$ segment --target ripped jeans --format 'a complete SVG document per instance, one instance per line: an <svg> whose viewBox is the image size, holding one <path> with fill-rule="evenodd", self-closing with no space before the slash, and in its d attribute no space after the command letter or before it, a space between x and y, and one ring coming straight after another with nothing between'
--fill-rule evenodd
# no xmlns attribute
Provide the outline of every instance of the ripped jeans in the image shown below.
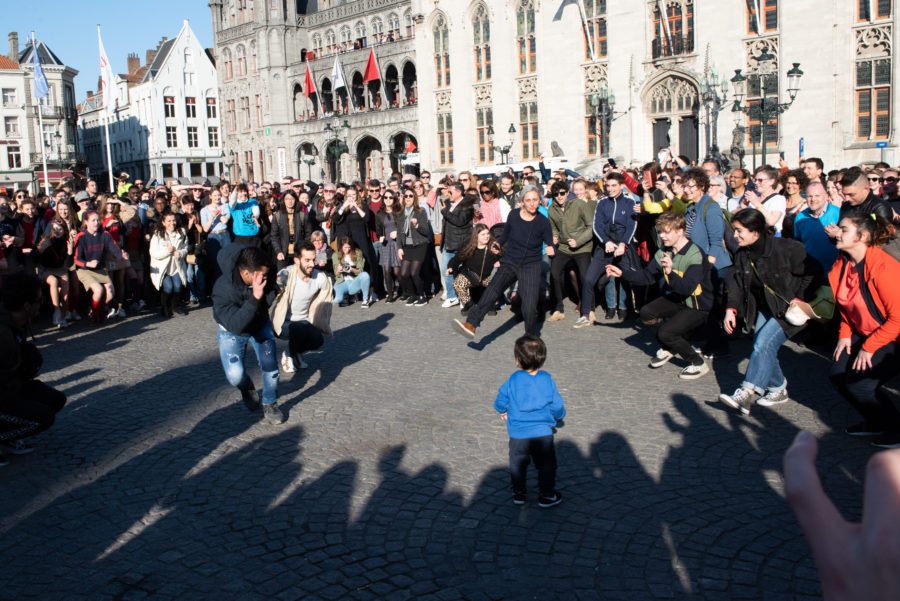
<svg viewBox="0 0 900 601"><path fill-rule="evenodd" d="M239 336L218 325L218 341L221 361L228 381L231 385L243 390L255 389L253 383L245 371L243 361L248 342L252 345L262 372L262 378L263 386L261 400L264 405L276 402L279 376L279 370L273 326L270 322L260 331L252 336Z"/></svg>

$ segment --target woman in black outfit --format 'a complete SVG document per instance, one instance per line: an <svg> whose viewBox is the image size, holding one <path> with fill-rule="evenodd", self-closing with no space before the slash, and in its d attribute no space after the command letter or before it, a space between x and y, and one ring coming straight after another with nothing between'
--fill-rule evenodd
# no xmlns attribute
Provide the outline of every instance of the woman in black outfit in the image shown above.
<svg viewBox="0 0 900 601"><path fill-rule="evenodd" d="M424 293L424 283L421 276L421 269L427 253L429 241L429 223L426 213L416 203L415 195L410 192L404 195L404 207L397 220L397 240L400 247L398 254L402 262L400 270L400 277L405 297L408 295L406 306L424 306L428 303Z"/></svg>
<svg viewBox="0 0 900 601"><path fill-rule="evenodd" d="M312 230L307 213L303 210L298 197L293 191L286 191L282 197L280 209L272 215L270 236L269 238L279 271L288 266L293 265L294 249L299 247L300 242L308 239Z"/></svg>
<svg viewBox="0 0 900 601"><path fill-rule="evenodd" d="M494 248L496 240L486 224L476 224L473 232L466 246L450 260L447 271L447 275L454 275L453 286L462 305L461 310L463 314L467 313L472 305L472 293L477 290L482 292L491 281L494 267L503 254L502 249L498 253Z"/></svg>
<svg viewBox="0 0 900 601"><path fill-rule="evenodd" d="M355 187L349 186L341 204L338 204L338 194L335 203L338 209L332 216L332 240L338 240L344 236L350 237L362 253L365 259L365 271L370 275L370 283L375 281L374 272L379 268L375 256L369 233L369 210L365 203L359 196ZM369 299L373 300L374 286L370 290Z"/></svg>
<svg viewBox="0 0 900 601"><path fill-rule="evenodd" d="M382 197L382 203L375 218L375 230L382 249L379 260L384 276L386 294L385 303L391 303L397 300L398 295L396 289L400 282L400 271L402 262L399 256L399 246L397 224L403 206L398 200L393 190L386 190Z"/></svg>

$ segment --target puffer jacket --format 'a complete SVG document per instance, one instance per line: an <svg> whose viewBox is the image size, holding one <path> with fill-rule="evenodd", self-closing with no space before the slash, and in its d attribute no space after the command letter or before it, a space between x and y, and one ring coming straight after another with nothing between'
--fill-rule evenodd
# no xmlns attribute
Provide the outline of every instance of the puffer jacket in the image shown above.
<svg viewBox="0 0 900 601"><path fill-rule="evenodd" d="M217 258L222 274L215 283L212 294L213 306L213 315L216 322L231 333L241 336L250 336L259 332L270 322L268 308L275 298L277 291L274 274L268 278L264 295L260 300L253 297L252 288L244 283L237 268L237 263L240 252L249 246L239 243L233 243L220 251Z"/></svg>

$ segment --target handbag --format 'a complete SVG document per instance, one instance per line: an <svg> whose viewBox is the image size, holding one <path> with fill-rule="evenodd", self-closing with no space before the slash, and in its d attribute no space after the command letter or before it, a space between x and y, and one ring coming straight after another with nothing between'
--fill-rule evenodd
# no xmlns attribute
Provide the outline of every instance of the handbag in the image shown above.
<svg viewBox="0 0 900 601"><path fill-rule="evenodd" d="M785 320L795 326L803 326L811 318L823 323L827 322L833 317L835 306L833 291L829 285L820 286L816 291L815 297L808 303L801 299L795 298L789 301L774 291L760 276L754 262L750 260L750 265L756 275L762 283L765 290L780 300L788 304L788 308L785 312Z"/></svg>

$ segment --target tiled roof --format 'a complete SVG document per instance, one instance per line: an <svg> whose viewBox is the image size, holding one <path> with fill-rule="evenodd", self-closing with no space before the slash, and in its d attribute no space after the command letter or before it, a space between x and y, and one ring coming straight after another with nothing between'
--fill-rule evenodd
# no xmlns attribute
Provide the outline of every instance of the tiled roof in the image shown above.
<svg viewBox="0 0 900 601"><path fill-rule="evenodd" d="M61 66L66 66L41 40L36 40L36 42L42 66L52 65ZM19 59L19 64L30 64L32 61L32 43L29 39L25 48L20 52Z"/></svg>
<svg viewBox="0 0 900 601"><path fill-rule="evenodd" d="M18 64L13 61L6 56L0 55L0 70L19 70Z"/></svg>

